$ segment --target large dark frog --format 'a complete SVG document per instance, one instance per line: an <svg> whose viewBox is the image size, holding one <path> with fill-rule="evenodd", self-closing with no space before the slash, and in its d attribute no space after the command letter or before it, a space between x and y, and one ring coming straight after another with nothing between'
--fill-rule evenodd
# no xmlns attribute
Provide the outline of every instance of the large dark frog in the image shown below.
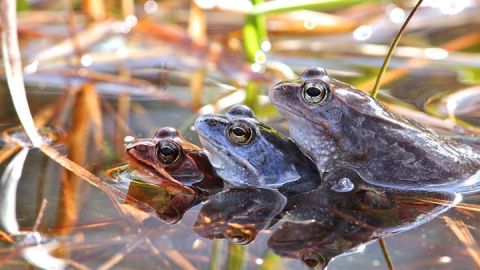
<svg viewBox="0 0 480 270"><path fill-rule="evenodd" d="M251 110L245 106L237 105L228 110L225 115L213 114L205 115L198 118L195 123L195 127L202 143L206 150L212 165L220 176L227 182L234 186L251 186L261 188L276 188L298 182L303 179L314 180L320 178L311 160L305 156L294 142L257 120Z"/></svg>
<svg viewBox="0 0 480 270"><path fill-rule="evenodd" d="M126 146L126 152L133 166L143 172L164 179L173 178L173 181L177 181L181 184L196 187L205 190L219 189L223 187L223 182L215 172L210 163L203 149L189 142L182 137L177 130L171 127L164 127L155 133L154 137L134 140Z"/></svg>
<svg viewBox="0 0 480 270"><path fill-rule="evenodd" d="M461 192L475 191L480 185L480 154L468 145L439 136L429 129L390 111L368 94L330 77L323 68L311 68L304 71L299 80L280 82L269 91L270 100L288 120L291 137L302 149L307 154L314 159L317 167L322 172L327 172L337 167L349 167L354 169L368 182L378 185L397 188L449 190Z"/></svg>

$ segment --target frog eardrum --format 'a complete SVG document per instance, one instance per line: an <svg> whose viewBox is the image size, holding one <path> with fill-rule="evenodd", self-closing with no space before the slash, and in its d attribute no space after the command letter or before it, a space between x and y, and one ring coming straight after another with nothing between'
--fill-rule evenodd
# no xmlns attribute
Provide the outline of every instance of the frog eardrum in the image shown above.
<svg viewBox="0 0 480 270"><path fill-rule="evenodd" d="M323 102L327 99L329 92L329 85L323 82L313 82L311 83L307 83L303 86L302 91L302 96L304 100L308 103L313 104L318 104Z"/></svg>
<svg viewBox="0 0 480 270"><path fill-rule="evenodd" d="M240 145L247 144L251 141L254 135L254 133L252 129L247 123L239 122L235 122L227 128L227 136L232 143Z"/></svg>
<svg viewBox="0 0 480 270"><path fill-rule="evenodd" d="M161 162L167 165L173 163L179 159L181 155L181 151L179 146L175 143L170 141L162 141L161 143L160 141L157 151L157 156L160 162Z"/></svg>

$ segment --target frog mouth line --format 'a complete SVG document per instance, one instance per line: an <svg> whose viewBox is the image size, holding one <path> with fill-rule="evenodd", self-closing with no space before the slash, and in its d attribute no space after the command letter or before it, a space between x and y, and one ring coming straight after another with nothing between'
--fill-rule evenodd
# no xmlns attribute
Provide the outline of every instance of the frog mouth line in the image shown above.
<svg viewBox="0 0 480 270"><path fill-rule="evenodd" d="M326 129L327 127L327 125L325 123L325 121L320 122L316 122L312 120L307 117L302 113L300 112L296 112L292 110L286 108L282 106L275 104L275 106L276 106L282 110L294 115L297 117L307 121L313 124L322 126L322 128Z"/></svg>
<svg viewBox="0 0 480 270"><path fill-rule="evenodd" d="M166 177L159 172L151 165L147 163L137 159L134 158L129 160L132 165L132 163L137 167L139 167L139 169L144 169L156 176L161 178L165 178ZM131 155L127 153L129 156ZM140 171L141 173L141 170Z"/></svg>
<svg viewBox="0 0 480 270"><path fill-rule="evenodd" d="M252 165L247 162L242 162L233 156L228 154L225 150L222 149L216 141L211 139L207 139L206 137L201 135L198 132L198 136L202 139L202 145L203 143L206 147L205 143L211 146L216 150L215 153L216 155L217 153L221 154L222 158L231 160L239 166L246 168L250 169L247 171L254 172L257 170ZM258 175L255 177L259 178ZM230 158L225 158L225 157L229 157Z"/></svg>

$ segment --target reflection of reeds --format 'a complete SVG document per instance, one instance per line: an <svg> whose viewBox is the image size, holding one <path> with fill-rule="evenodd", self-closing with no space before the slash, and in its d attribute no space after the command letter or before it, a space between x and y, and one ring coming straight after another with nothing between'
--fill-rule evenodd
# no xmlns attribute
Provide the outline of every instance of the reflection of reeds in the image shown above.
<svg viewBox="0 0 480 270"><path fill-rule="evenodd" d="M204 69L200 69L196 71L195 71L192 75L189 82L190 89L190 93L192 100L191 104L192 110L196 111L197 110L201 108L202 104L202 95L205 82L205 76L206 71Z"/></svg>
<svg viewBox="0 0 480 270"><path fill-rule="evenodd" d="M480 247L467 227L463 221L459 220L454 220L448 217L443 217L448 226L453 232L458 239L464 244L467 252L473 260L477 265L477 267L480 267L480 255L478 252L480 249Z"/></svg>
<svg viewBox="0 0 480 270"><path fill-rule="evenodd" d="M211 253L209 266L209 270L219 270L220 268L220 264L219 266L220 261L220 257L223 244L221 239L216 239L212 241L211 248Z"/></svg>
<svg viewBox="0 0 480 270"><path fill-rule="evenodd" d="M155 230L153 229L148 229L146 230L141 232L133 239L125 244L122 250L116 253L109 259L96 269L101 270L108 270L112 268L121 261L123 260L126 255L134 250L142 244L145 244L145 242L151 234L155 232Z"/></svg>
<svg viewBox="0 0 480 270"><path fill-rule="evenodd" d="M197 269L193 264L192 266L191 262L186 259L178 250L174 249L169 249L171 250L167 250L165 253L169 259L170 259L177 264L180 268L180 269L189 270L197 270Z"/></svg>
<svg viewBox="0 0 480 270"><path fill-rule="evenodd" d="M0 231L0 241L5 241L9 243L14 243L14 241L12 237L7 233L1 230Z"/></svg>
<svg viewBox="0 0 480 270"><path fill-rule="evenodd" d="M99 105L98 96L93 86L87 83L77 94L73 112L72 127L69 133L68 142L68 158L79 165L85 165L88 154L96 154L95 157L102 153L103 145L103 126L101 122L101 115ZM62 173L61 188L59 206L58 227L66 229L65 234L68 234L77 221L80 204L78 199L80 180L76 175L69 172ZM91 148L89 146L89 139L93 127L94 140L95 144L94 151L86 151ZM88 196L83 193L82 198Z"/></svg>
<svg viewBox="0 0 480 270"><path fill-rule="evenodd" d="M124 145L124 138L126 133L130 131L127 121L129 115L131 102L130 98L130 94L124 93L119 96L118 101L118 113L115 113L116 122L115 133L115 149L122 149L123 151ZM124 151L115 152L115 155L117 158L124 155Z"/></svg>
<svg viewBox="0 0 480 270"><path fill-rule="evenodd" d="M246 256L246 246L238 245L230 243L228 245L228 253L226 269L229 270L240 270L245 268Z"/></svg>
<svg viewBox="0 0 480 270"><path fill-rule="evenodd" d="M259 268L259 270L277 270L284 269L280 266L282 262L282 258L271 251L269 251L271 250L267 251L263 257L263 262Z"/></svg>

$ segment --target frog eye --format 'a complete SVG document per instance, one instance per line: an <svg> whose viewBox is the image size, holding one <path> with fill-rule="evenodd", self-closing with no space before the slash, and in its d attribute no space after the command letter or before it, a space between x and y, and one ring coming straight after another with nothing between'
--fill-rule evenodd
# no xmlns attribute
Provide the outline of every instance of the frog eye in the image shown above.
<svg viewBox="0 0 480 270"><path fill-rule="evenodd" d="M164 141L159 144L157 151L157 156L159 160L160 161L165 164L170 164L176 161L177 161L180 156L180 149L177 144L168 141Z"/></svg>
<svg viewBox="0 0 480 270"><path fill-rule="evenodd" d="M318 254L306 254L302 256L302 260L303 260L305 264L312 268L322 266L319 268L324 269L321 267L324 267L326 263L326 261L324 257L322 255Z"/></svg>
<svg viewBox="0 0 480 270"><path fill-rule="evenodd" d="M232 228L228 228L225 235L227 239L228 239L233 243L239 245L244 245L248 244L254 240L256 235L256 234L253 229Z"/></svg>
<svg viewBox="0 0 480 270"><path fill-rule="evenodd" d="M237 122L228 127L227 132L228 137L230 141L236 144L246 144L250 142L253 136L253 132L251 127L248 125L244 123Z"/></svg>
<svg viewBox="0 0 480 270"><path fill-rule="evenodd" d="M329 92L329 88L327 84L325 83L308 83L306 84L305 84L302 90L302 95L305 101L311 104L317 104L323 101L327 98Z"/></svg>

